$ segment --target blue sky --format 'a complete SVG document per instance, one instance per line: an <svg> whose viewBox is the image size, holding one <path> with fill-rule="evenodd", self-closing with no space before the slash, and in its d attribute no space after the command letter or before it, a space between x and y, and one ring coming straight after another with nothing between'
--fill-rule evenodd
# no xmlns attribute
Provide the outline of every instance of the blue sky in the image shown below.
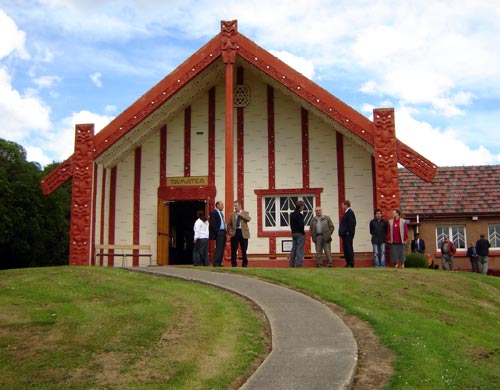
<svg viewBox="0 0 500 390"><path fill-rule="evenodd" d="M78 123L95 123L97 132L220 31L220 21L238 19L239 31L369 118L376 107L395 107L397 137L439 166L500 164L500 2L493 0L324 1L318 0L229 2L214 0L150 0L146 2L95 0L0 0L0 137L20 144L26 148L29 160L45 165L53 161L61 162L72 154L74 145L74 126Z"/></svg>

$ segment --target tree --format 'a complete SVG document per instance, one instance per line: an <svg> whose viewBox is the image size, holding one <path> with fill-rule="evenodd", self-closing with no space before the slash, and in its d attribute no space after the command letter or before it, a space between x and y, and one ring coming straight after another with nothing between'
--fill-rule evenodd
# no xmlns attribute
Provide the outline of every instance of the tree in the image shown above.
<svg viewBox="0 0 500 390"><path fill-rule="evenodd" d="M69 254L69 230L71 191L70 183L66 183L53 194L49 196L44 196L41 190L40 181L45 174L59 164L54 163L42 171L40 165L26 160L26 151L22 146L10 141L0 139L0 269L53 265L68 264Z"/></svg>

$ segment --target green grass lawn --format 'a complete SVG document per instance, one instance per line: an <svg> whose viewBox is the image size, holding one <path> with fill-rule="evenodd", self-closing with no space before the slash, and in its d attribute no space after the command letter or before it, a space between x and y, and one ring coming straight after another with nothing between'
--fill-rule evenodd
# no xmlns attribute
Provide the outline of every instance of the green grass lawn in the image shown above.
<svg viewBox="0 0 500 390"><path fill-rule="evenodd" d="M0 271L0 389L224 389L233 386L262 351L263 322L260 316L253 313L247 301L208 286L166 278L158 278L117 269L82 267L58 267ZM291 269L226 268L220 271L244 273L288 285L336 304L369 323L381 339L397 355L389 389L500 389L500 278L462 272L447 272L418 269L374 269L315 268Z"/></svg>
<svg viewBox="0 0 500 390"><path fill-rule="evenodd" d="M249 268L236 271L275 281L312 294L341 306L351 313L368 322L380 337L383 343L396 353L395 370L389 389L500 389L500 278L462 272L446 272L423 269L377 269L373 268L357 269L336 268L332 269L267 269Z"/></svg>
<svg viewBox="0 0 500 390"><path fill-rule="evenodd" d="M118 269L86 267L55 267L0 271L0 389L224 389L235 386L236 381L262 352L263 316L254 312L246 300L213 287L166 278L153 277Z"/></svg>

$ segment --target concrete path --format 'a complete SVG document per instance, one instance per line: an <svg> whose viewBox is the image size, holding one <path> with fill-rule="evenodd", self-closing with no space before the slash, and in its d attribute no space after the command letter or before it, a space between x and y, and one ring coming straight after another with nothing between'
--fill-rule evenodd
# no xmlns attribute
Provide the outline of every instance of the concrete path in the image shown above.
<svg viewBox="0 0 500 390"><path fill-rule="evenodd" d="M247 390L256 389L261 390L270 389L275 390L308 389L348 389L351 385L357 364L357 344L350 330L338 316L322 303L296 291L254 278L230 273L213 272L201 269L166 267L139 267L132 270L179 278L213 285L237 293L250 299L262 308L269 320L272 334L272 351L261 365L241 388Z"/></svg>

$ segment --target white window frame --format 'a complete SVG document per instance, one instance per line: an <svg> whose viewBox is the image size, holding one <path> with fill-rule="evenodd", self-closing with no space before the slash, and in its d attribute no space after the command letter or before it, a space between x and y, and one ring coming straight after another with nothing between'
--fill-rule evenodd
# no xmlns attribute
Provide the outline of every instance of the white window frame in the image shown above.
<svg viewBox="0 0 500 390"><path fill-rule="evenodd" d="M466 225L440 225L436 227L436 246L438 253L441 249L441 243L445 234L449 239L453 241L458 252L459 251L467 251L467 246Z"/></svg>
<svg viewBox="0 0 500 390"><path fill-rule="evenodd" d="M266 195L262 197L262 217L263 224L262 229L267 232L276 231L290 231L289 221L290 215L295 209L297 201L304 201L305 206L303 211L305 227L308 227L313 216L316 202L316 198L315 194L281 194L277 195Z"/></svg>
<svg viewBox="0 0 500 390"><path fill-rule="evenodd" d="M500 224L490 224L492 225L488 225L488 241L490 242L492 250L493 249L500 249Z"/></svg>

